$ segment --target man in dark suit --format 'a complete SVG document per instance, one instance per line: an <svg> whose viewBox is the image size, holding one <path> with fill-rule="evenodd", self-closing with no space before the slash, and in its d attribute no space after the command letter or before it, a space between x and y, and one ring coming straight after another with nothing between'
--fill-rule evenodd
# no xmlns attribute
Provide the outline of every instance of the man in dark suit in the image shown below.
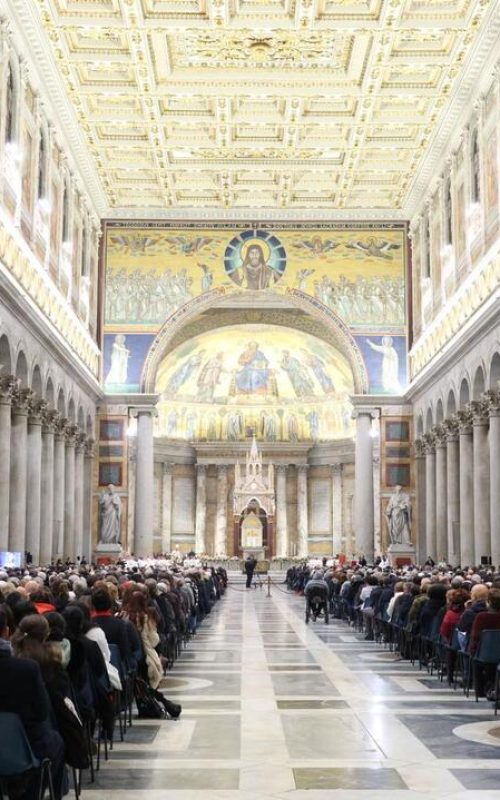
<svg viewBox="0 0 500 800"><path fill-rule="evenodd" d="M13 657L11 648L9 621L5 607L0 607L0 711L14 713L19 716L23 724L33 752L38 759L49 758L51 761L55 795L58 800L64 795L63 787L65 783L64 748L63 740L57 731L53 729L50 720L50 703L38 663L30 659ZM38 795L37 786L37 775L30 777L22 795L15 795L24 800L31 800Z"/></svg>
<svg viewBox="0 0 500 800"><path fill-rule="evenodd" d="M246 584L246 588L251 588L252 581L255 568L257 564L257 561L254 556L248 555L245 561Z"/></svg>

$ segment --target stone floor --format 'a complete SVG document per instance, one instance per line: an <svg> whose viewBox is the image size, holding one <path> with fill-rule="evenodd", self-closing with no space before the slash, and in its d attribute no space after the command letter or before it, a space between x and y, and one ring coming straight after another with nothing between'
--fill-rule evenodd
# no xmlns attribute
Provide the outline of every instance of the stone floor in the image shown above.
<svg viewBox="0 0 500 800"><path fill-rule="evenodd" d="M102 769L95 784L84 789L84 797L93 795L100 800L138 800L138 791L147 790L147 800L259 800L289 798L296 800L327 800L333 792L341 800L369 797L374 800L413 800L472 797L474 792L479 800L500 800L500 719L496 722L489 704L465 698L372 642L368 643L337 620L326 626L319 621L306 626L303 619L303 599L285 593L283 585L274 587L270 599L263 590L246 591L235 583L211 614L165 681L164 693L183 704L181 721L137 721Z"/></svg>

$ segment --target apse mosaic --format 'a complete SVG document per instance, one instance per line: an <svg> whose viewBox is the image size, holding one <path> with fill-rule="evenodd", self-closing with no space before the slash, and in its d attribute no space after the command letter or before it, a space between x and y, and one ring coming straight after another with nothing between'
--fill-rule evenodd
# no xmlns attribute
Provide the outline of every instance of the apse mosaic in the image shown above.
<svg viewBox="0 0 500 800"><path fill-rule="evenodd" d="M199 222L181 227L164 222L140 225L109 223L106 228L106 290L103 380L107 392L139 391L144 361L155 336L170 317L194 300L212 292L215 297L225 294L250 298L260 292L313 297L317 305L339 316L352 333L366 366L370 392L392 394L400 392L406 384L406 299L405 280L406 232L403 225L318 227L243 226L239 229L226 223L204 228Z"/></svg>
<svg viewBox="0 0 500 800"><path fill-rule="evenodd" d="M243 440L254 434L261 440L276 441L329 440L353 435L349 396L354 390L351 368L346 358L331 345L310 335L280 326L245 324L212 331L188 340L168 354L158 369L156 391L159 395L157 429L158 435L192 441Z"/></svg>

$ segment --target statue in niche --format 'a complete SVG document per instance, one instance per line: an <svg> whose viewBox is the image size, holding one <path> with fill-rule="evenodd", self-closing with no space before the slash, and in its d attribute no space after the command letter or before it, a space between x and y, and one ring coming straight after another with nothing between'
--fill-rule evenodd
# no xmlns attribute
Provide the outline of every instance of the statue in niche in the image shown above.
<svg viewBox="0 0 500 800"><path fill-rule="evenodd" d="M411 504L409 495L403 491L402 487L397 484L388 502L385 514L387 518L389 534L391 544L396 544L411 545Z"/></svg>
<svg viewBox="0 0 500 800"><path fill-rule="evenodd" d="M118 494L116 494L113 484L110 484L101 494L99 498L99 544L114 544L119 543L120 539L121 521L121 500Z"/></svg>

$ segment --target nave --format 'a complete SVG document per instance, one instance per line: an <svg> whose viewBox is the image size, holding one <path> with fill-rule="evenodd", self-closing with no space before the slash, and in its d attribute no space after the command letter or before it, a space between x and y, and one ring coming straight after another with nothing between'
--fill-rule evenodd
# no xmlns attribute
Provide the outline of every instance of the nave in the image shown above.
<svg viewBox="0 0 500 800"><path fill-rule="evenodd" d="M265 589L246 591L233 582L161 685L166 694L183 705L181 721L136 721L122 744L117 743L109 761L102 766L95 783L83 791L102 800L136 800L139 791L146 790L148 800L261 800L292 797L296 800L324 800L334 791L339 800L354 800L368 793L371 799L415 800L470 797L474 791L487 800L500 800L500 721L494 721L491 706L455 691L378 644L366 641L340 620L304 624L304 599L287 593L281 585L272 586L272 598L265 597Z"/></svg>

